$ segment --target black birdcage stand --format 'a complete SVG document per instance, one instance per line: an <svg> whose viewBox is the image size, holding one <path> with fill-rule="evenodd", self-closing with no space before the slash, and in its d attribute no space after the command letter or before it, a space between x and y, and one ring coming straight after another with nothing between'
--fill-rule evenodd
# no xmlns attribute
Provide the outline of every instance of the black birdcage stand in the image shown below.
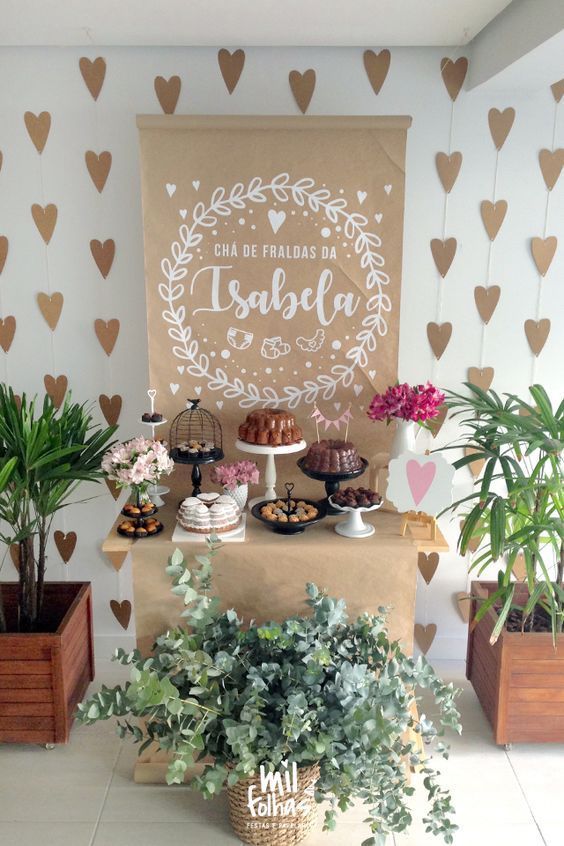
<svg viewBox="0 0 564 846"><path fill-rule="evenodd" d="M214 463L223 459L224 455L222 447L222 433L221 426L217 418L208 411L199 407L200 399L189 399L187 409L176 416L171 424L170 437L170 456L176 463L192 465L191 479L193 488L192 495L197 496L201 491L201 485L202 477L200 465ZM189 444L197 444L198 448L194 447Z"/></svg>

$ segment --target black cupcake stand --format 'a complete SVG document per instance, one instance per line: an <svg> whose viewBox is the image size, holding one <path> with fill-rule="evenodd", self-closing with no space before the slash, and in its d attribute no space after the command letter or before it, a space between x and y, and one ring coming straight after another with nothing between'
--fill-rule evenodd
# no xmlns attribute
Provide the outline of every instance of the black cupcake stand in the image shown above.
<svg viewBox="0 0 564 846"><path fill-rule="evenodd" d="M368 461L361 457L362 467L355 471L348 473L322 473L309 470L304 466L305 456L298 460L297 465L303 474L308 477L317 481L321 481L325 483L326 498L321 501L326 508L328 515L337 515L342 514L342 510L334 507L329 498L339 490L341 482L349 481L358 478L365 472L368 467Z"/></svg>

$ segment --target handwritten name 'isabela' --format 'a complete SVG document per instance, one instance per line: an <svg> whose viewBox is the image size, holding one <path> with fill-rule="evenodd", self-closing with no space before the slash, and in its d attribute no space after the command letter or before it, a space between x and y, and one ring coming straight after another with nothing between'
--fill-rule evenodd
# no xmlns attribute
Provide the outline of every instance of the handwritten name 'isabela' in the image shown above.
<svg viewBox="0 0 564 846"><path fill-rule="evenodd" d="M338 314L342 313L347 317L352 317L357 310L360 303L360 297L350 292L330 294L333 283L333 272L326 268L321 272L316 288L306 287L297 292L284 289L286 281L285 271L281 268L276 268L273 272L270 289L252 291L246 296L241 291L241 285L238 279L225 279L221 272L231 270L231 266L220 266L216 265L201 268L194 276L191 283L191 296L198 290L198 296L206 295L207 304L195 309L193 313L208 312L223 312L232 310L236 319L245 320L251 312L257 311L263 316L272 311L280 313L283 319L291 320L300 308L306 312L315 311L319 322L322 326L329 326Z"/></svg>

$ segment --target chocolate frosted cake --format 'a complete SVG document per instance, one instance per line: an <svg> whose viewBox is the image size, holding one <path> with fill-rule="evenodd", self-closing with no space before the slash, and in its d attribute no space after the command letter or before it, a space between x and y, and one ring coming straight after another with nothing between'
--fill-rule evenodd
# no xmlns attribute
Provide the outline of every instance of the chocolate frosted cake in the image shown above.
<svg viewBox="0 0 564 846"><path fill-rule="evenodd" d="M285 446L297 443L302 440L302 431L296 424L295 418L292 413L282 409L260 409L249 413L244 423L240 425L238 431L239 439L248 443L267 446Z"/></svg>
<svg viewBox="0 0 564 846"><path fill-rule="evenodd" d="M362 461L355 446L351 442L339 440L323 440L312 443L303 461L303 468L311 472L333 474L345 474L354 472L362 468Z"/></svg>

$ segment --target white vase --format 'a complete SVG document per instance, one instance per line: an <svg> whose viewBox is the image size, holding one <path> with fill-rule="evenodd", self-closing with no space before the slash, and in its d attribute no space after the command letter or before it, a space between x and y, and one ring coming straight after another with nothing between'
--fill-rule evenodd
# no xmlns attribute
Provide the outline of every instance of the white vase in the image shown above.
<svg viewBox="0 0 564 846"><path fill-rule="evenodd" d="M225 487L223 489L224 493L232 497L236 503L241 512L243 512L247 501L248 495L248 484L241 484L243 485L238 485L235 489L231 490Z"/></svg>
<svg viewBox="0 0 564 846"><path fill-rule="evenodd" d="M406 420L398 419L396 431L391 446L389 459L391 460L400 456L408 451L415 452L415 422Z"/></svg>

